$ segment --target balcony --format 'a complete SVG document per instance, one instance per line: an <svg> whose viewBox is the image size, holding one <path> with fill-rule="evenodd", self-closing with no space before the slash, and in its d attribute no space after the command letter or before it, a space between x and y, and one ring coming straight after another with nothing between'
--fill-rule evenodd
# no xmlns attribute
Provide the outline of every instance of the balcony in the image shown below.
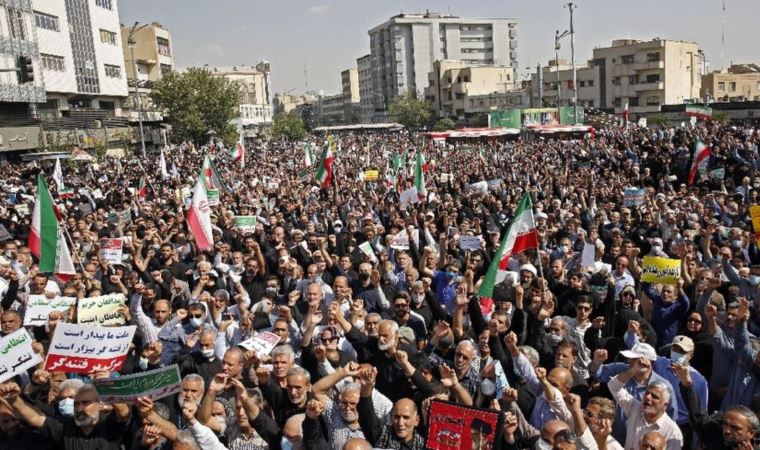
<svg viewBox="0 0 760 450"><path fill-rule="evenodd" d="M452 93L455 94L467 94L468 90L467 87L467 83L454 83L452 87Z"/></svg>
<svg viewBox="0 0 760 450"><path fill-rule="evenodd" d="M615 76L619 76L624 77L637 74L634 68L634 64L616 64L613 66L612 75Z"/></svg>
<svg viewBox="0 0 760 450"><path fill-rule="evenodd" d="M664 82L661 81L657 82L644 82L634 85L634 91L649 91L664 90Z"/></svg>
<svg viewBox="0 0 760 450"><path fill-rule="evenodd" d="M635 97L637 96L636 92L635 85L617 85L619 86L614 86L613 91L615 97Z"/></svg>
<svg viewBox="0 0 760 450"><path fill-rule="evenodd" d="M651 70L664 69L664 61L656 61L642 62L633 64L634 70L638 71L647 70Z"/></svg>

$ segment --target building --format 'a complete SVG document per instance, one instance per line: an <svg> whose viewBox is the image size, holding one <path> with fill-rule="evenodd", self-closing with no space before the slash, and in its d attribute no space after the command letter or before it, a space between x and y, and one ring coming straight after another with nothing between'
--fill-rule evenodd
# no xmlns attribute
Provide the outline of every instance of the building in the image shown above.
<svg viewBox="0 0 760 450"><path fill-rule="evenodd" d="M613 110L617 114L622 113L627 100L631 116L635 117L640 114L660 111L661 105L683 103L700 97L701 80L704 64L704 56L696 43L656 38L650 41L641 41L629 39L614 40L610 47L593 49L593 65L599 68L598 78L599 105L600 109Z"/></svg>
<svg viewBox="0 0 760 450"><path fill-rule="evenodd" d="M374 109L383 115L393 98L413 92L421 97L428 84L428 75L433 69L433 62L441 60L458 60L468 65L492 65L517 67L517 19L500 18L492 19L475 19L446 16L428 12L424 14L400 14L369 30L372 74L375 94L373 98Z"/></svg>
<svg viewBox="0 0 760 450"><path fill-rule="evenodd" d="M540 76L538 67L531 75L531 82L533 103L534 107L566 106L573 104L573 67L564 60L556 61L552 60L546 65L540 67ZM578 98L578 106L599 108L601 101L599 94L599 67L590 64L576 66L578 88L577 92Z"/></svg>
<svg viewBox="0 0 760 450"><path fill-rule="evenodd" d="M74 110L106 111L109 117L121 115L121 106L128 94L128 89L123 52L117 0L32 0L36 28L28 32L36 32L41 65L41 73L48 101L39 109L42 117L68 116ZM17 3L29 3L26 0Z"/></svg>
<svg viewBox="0 0 760 450"><path fill-rule="evenodd" d="M344 124L346 120L344 94L339 94L320 97L318 104L318 117L317 121L320 126L331 126Z"/></svg>
<svg viewBox="0 0 760 450"><path fill-rule="evenodd" d="M244 127L271 123L273 114L270 92L270 67L268 62L261 62L254 67L246 65L227 67L206 67L213 76L218 76L239 84L242 90L242 94L239 109L240 115L239 122Z"/></svg>
<svg viewBox="0 0 760 450"><path fill-rule="evenodd" d="M341 83L344 106L344 122L349 123L357 123L361 122L361 112L358 68L352 68L341 71Z"/></svg>
<svg viewBox="0 0 760 450"><path fill-rule="evenodd" d="M155 82L160 79L162 75L171 71L174 67L171 36L168 30L158 23L153 23L135 28L132 36L134 47L135 63L138 74L137 79ZM134 79L131 49L128 40L131 28L122 26L122 45L125 63L125 69L128 79Z"/></svg>
<svg viewBox="0 0 760 450"><path fill-rule="evenodd" d="M469 65L461 61L444 60L433 62L433 69L428 75L428 86L425 90L425 97L431 104L435 113L439 117L446 117L462 121L493 109L514 107L522 102L522 94L514 94L518 84L515 78L515 68L510 66L487 66Z"/></svg>
<svg viewBox="0 0 760 450"><path fill-rule="evenodd" d="M374 95L374 90L372 78L372 72L371 55L367 54L357 59L357 65L359 92L360 112L360 118L362 123L371 123L374 115L374 108L372 98Z"/></svg>
<svg viewBox="0 0 760 450"><path fill-rule="evenodd" d="M721 71L716 71L702 76L702 83L700 97L703 99L713 99L720 102L739 101L743 101L750 100L755 101L760 100L760 67L756 64L737 64Z"/></svg>
<svg viewBox="0 0 760 450"><path fill-rule="evenodd" d="M317 102L318 98L316 95L307 94L305 95L293 95L276 93L273 100L273 110L275 115L283 113L287 114L297 109L301 105L308 103L312 104Z"/></svg>

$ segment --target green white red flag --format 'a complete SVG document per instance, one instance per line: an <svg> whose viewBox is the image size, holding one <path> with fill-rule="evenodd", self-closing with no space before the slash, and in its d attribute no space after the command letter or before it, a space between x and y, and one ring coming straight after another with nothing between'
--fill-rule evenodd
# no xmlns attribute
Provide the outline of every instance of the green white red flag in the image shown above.
<svg viewBox="0 0 760 450"><path fill-rule="evenodd" d="M241 129L238 143L233 148L231 152L231 157L233 162L236 162L240 164L240 168L243 169L245 164L245 152L244 139L242 130Z"/></svg>
<svg viewBox="0 0 760 450"><path fill-rule="evenodd" d="M688 184L691 185L695 182L697 175L700 170L706 170L709 162L709 156L711 156L711 150L698 138L695 145L695 151L688 179Z"/></svg>
<svg viewBox="0 0 760 450"><path fill-rule="evenodd" d="M226 191L225 187L213 163L207 153L204 158L199 177L202 181L203 185L206 190L211 189L218 189L221 191Z"/></svg>
<svg viewBox="0 0 760 450"><path fill-rule="evenodd" d="M502 271L502 277L507 274L510 257L530 249L538 248L538 236L533 216L532 203L529 194L524 194L518 206L508 229L503 237L497 252L478 291L482 310L488 310L493 302L493 293L497 278Z"/></svg>
<svg viewBox="0 0 760 450"><path fill-rule="evenodd" d="M70 252L63 233L63 229L59 221L49 189L41 173L38 175L37 190L37 196L32 217L32 224L29 239L30 250L39 260L39 270L43 273L53 273L60 279L65 281L73 276L76 272Z"/></svg>
<svg viewBox="0 0 760 450"><path fill-rule="evenodd" d="M199 179L194 188L192 202L187 214L187 219L199 250L203 251L213 246L213 239L210 213L211 209L209 205L205 187L202 180Z"/></svg>
<svg viewBox="0 0 760 450"><path fill-rule="evenodd" d="M140 198L145 198L147 195L147 180L144 174L140 179L137 191L137 196Z"/></svg>
<svg viewBox="0 0 760 450"><path fill-rule="evenodd" d="M333 178L333 172L332 165L334 161L336 144L332 136L328 138L328 143L322 154L320 163L316 174L316 178L324 188L328 188Z"/></svg>
<svg viewBox="0 0 760 450"><path fill-rule="evenodd" d="M419 196L423 197L427 195L425 183L425 178L424 174L427 169L424 157L421 151L418 151L416 157L415 169L414 176L414 184Z"/></svg>

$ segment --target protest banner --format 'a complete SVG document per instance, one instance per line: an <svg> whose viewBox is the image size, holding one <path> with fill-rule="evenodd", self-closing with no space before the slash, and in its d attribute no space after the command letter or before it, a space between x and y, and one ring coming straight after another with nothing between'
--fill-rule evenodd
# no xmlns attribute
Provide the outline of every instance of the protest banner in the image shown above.
<svg viewBox="0 0 760 450"><path fill-rule="evenodd" d="M235 226L240 232L244 233L255 233L256 230L257 218L256 216L252 216L235 216Z"/></svg>
<svg viewBox="0 0 760 450"><path fill-rule="evenodd" d="M390 244L390 248L397 250L409 250L409 237L407 234L406 230L402 230L393 237Z"/></svg>
<svg viewBox="0 0 760 450"><path fill-rule="evenodd" d="M112 264L118 264L122 263L124 240L120 238L102 238L100 241L100 246L99 257L101 260L105 260Z"/></svg>
<svg viewBox="0 0 760 450"><path fill-rule="evenodd" d="M495 178L497 179L492 179L487 181L487 185L489 190L497 190L502 183L503 183L503 179L501 178Z"/></svg>
<svg viewBox="0 0 760 450"><path fill-rule="evenodd" d="M646 193L645 189L636 188L632 187L628 187L624 189L624 206L636 206L641 205L645 203L645 197Z"/></svg>
<svg viewBox="0 0 760 450"><path fill-rule="evenodd" d="M32 340L25 328L21 328L0 339L0 383L4 382L19 374L26 372L27 369L41 362L42 358L32 348Z"/></svg>
<svg viewBox="0 0 760 450"><path fill-rule="evenodd" d="M378 180L379 176L379 171L377 170L365 170L364 173L364 177L365 181L374 182Z"/></svg>
<svg viewBox="0 0 760 450"><path fill-rule="evenodd" d="M56 326L45 363L45 370L52 372L60 372L88 374L99 371L118 371L122 367L136 330L136 326L110 327L104 327L81 325L62 322Z"/></svg>
<svg viewBox="0 0 760 450"><path fill-rule="evenodd" d="M658 257L648 255L643 258L641 281L649 283L677 284L681 274L681 260Z"/></svg>
<svg viewBox="0 0 760 450"><path fill-rule="evenodd" d="M476 183L468 184L466 190L472 192L478 192L488 193L488 185L487 181L481 181Z"/></svg>
<svg viewBox="0 0 760 450"><path fill-rule="evenodd" d="M725 177L725 168L720 168L710 171L710 175L714 178L719 180L723 180Z"/></svg>
<svg viewBox="0 0 760 450"><path fill-rule="evenodd" d="M208 205L213 207L218 205L220 201L220 197L219 190L217 189L207 189L206 193L207 195Z"/></svg>
<svg viewBox="0 0 760 450"><path fill-rule="evenodd" d="M26 305L26 311L24 315L23 326L45 326L49 318L49 314L53 311L66 312L72 305L76 304L76 297L69 297L59 296L49 300L45 295L29 295Z"/></svg>
<svg viewBox="0 0 760 450"><path fill-rule="evenodd" d="M756 242L759 247L760 245L760 205L754 205L750 206L749 210Z"/></svg>
<svg viewBox="0 0 760 450"><path fill-rule="evenodd" d="M502 417L499 411L463 406L438 400L434 400L431 404L429 416L430 422L426 448L433 450L455 450L476 448L488 449L497 448L501 433Z"/></svg>
<svg viewBox="0 0 760 450"><path fill-rule="evenodd" d="M147 397L154 401L179 392L181 388L181 379L178 366L175 364L170 366L149 371L113 378L97 379L93 381L99 400L106 403L120 403L135 404L138 397Z"/></svg>
<svg viewBox="0 0 760 450"><path fill-rule="evenodd" d="M118 310L120 306L125 305L126 301L125 295L120 293L87 298L79 300L77 318L79 324L91 324L95 326L104 326L121 325L125 323L124 317L120 314Z"/></svg>
<svg viewBox="0 0 760 450"><path fill-rule="evenodd" d="M240 342L239 346L246 348L246 349L255 351L257 355L268 355L279 342L280 338L279 336L271 332L259 332L252 337L244 341Z"/></svg>
<svg viewBox="0 0 760 450"><path fill-rule="evenodd" d="M419 200L417 189L414 187L410 187L412 188L407 189L401 193L400 197L400 201L402 208L406 208L410 204L417 203Z"/></svg>
<svg viewBox="0 0 760 450"><path fill-rule="evenodd" d="M581 267L590 267L594 266L596 250L596 248L594 244L585 243L584 246L581 259Z"/></svg>
<svg viewBox="0 0 760 450"><path fill-rule="evenodd" d="M365 242L359 245L359 249L360 249L362 253L369 257L371 261L376 262L377 258L373 249L372 248L371 244L367 241L365 241Z"/></svg>
<svg viewBox="0 0 760 450"><path fill-rule="evenodd" d="M460 236L459 243L460 249L465 250L476 250L481 248L481 236Z"/></svg>

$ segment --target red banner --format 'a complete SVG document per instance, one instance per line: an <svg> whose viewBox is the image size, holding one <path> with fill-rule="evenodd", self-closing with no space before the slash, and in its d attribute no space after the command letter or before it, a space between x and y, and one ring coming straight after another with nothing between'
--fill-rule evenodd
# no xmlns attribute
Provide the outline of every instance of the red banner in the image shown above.
<svg viewBox="0 0 760 450"><path fill-rule="evenodd" d="M436 400L432 402L429 414L430 420L427 448L434 450L494 450L498 448L501 429L501 413L497 411L468 407Z"/></svg>
<svg viewBox="0 0 760 450"><path fill-rule="evenodd" d="M104 371L112 372L121 369L126 358L126 355L112 358L108 358L102 359L98 358L78 357L49 354L46 361L45 370L51 372L57 372L91 374L95 372Z"/></svg>

